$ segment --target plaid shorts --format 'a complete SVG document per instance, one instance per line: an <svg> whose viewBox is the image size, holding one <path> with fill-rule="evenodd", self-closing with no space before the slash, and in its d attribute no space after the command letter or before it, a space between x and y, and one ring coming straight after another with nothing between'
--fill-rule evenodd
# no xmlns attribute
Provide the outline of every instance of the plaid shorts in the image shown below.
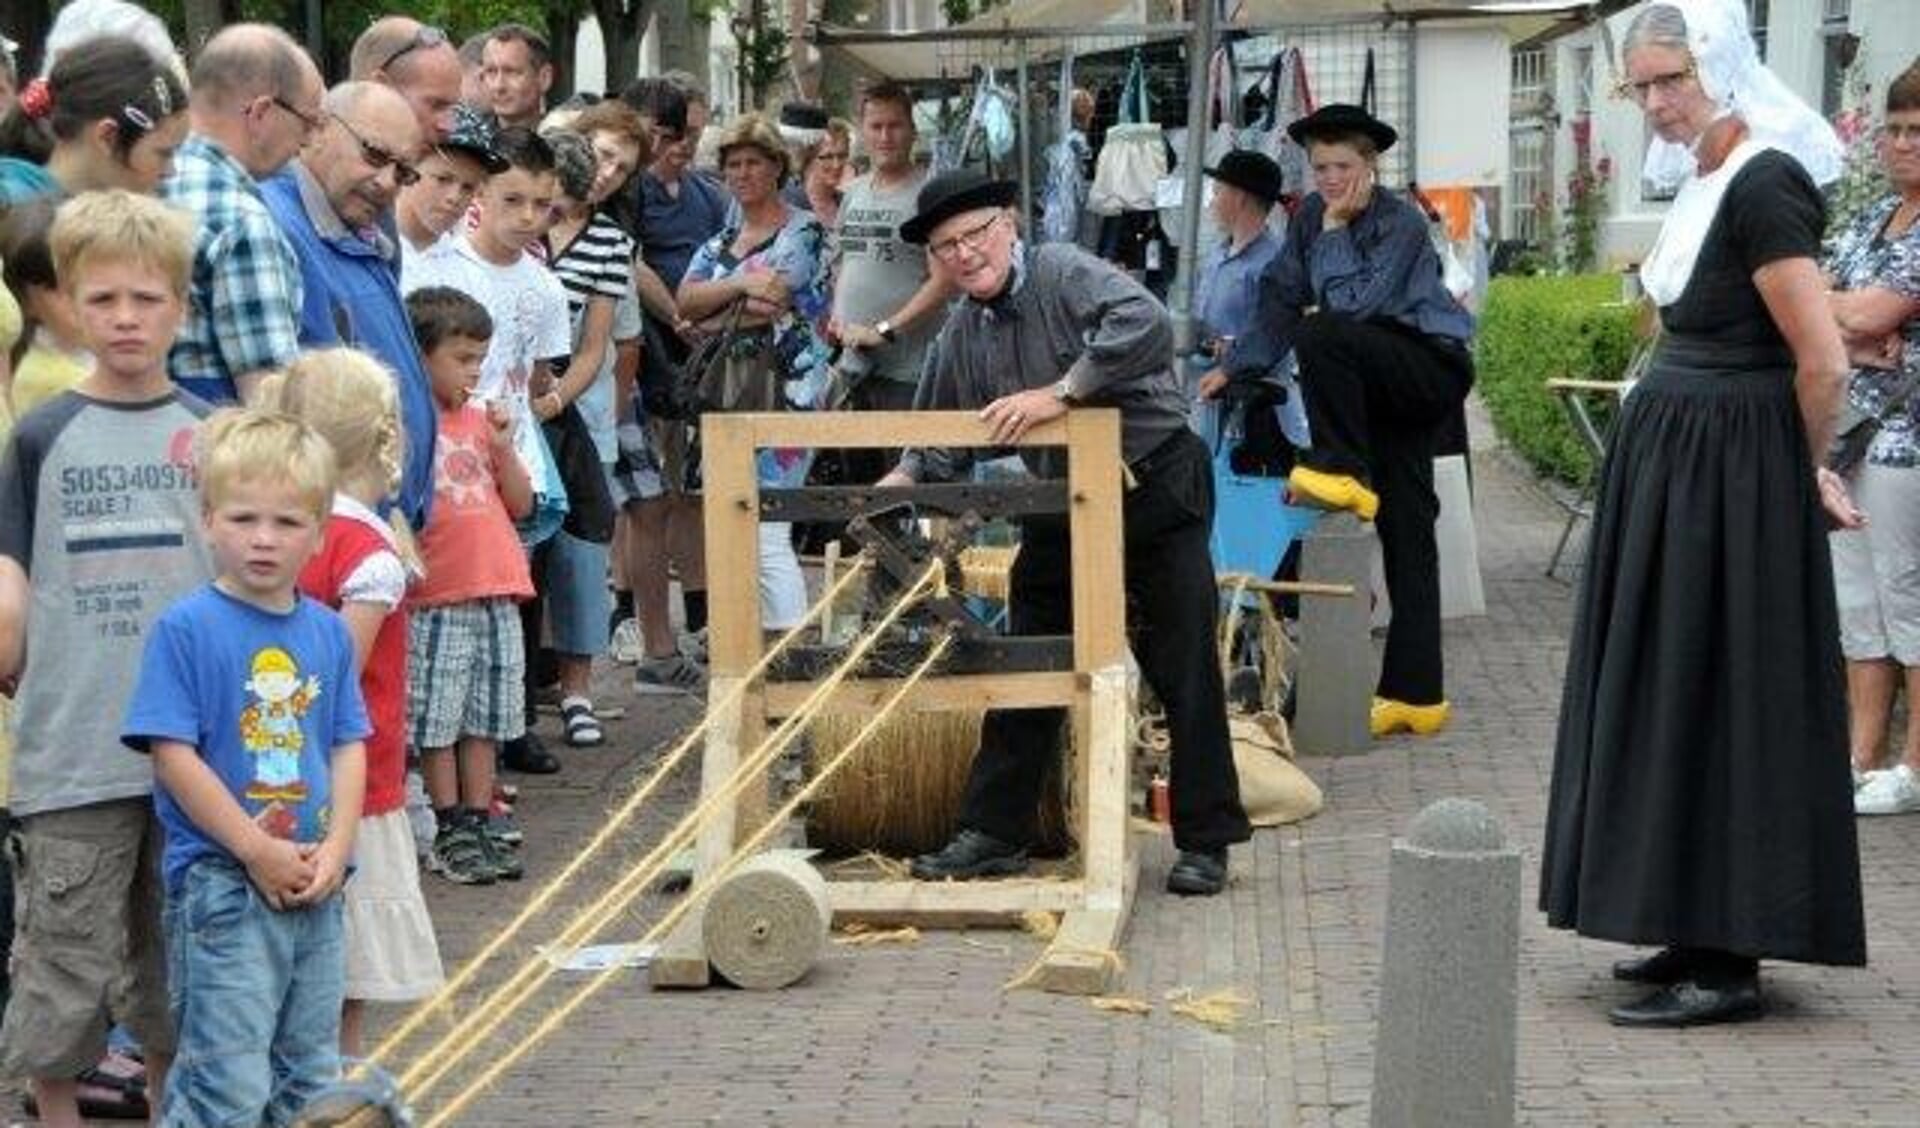
<svg viewBox="0 0 1920 1128"><path fill-rule="evenodd" d="M425 751L452 747L461 736L503 741L516 739L525 733L525 653L519 609L511 598L491 598L416 609L409 624L409 717L414 746Z"/></svg>

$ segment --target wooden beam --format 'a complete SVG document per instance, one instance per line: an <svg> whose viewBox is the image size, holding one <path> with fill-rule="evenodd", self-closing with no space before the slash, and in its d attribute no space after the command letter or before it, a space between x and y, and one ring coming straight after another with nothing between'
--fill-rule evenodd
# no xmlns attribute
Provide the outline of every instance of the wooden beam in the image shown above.
<svg viewBox="0 0 1920 1128"><path fill-rule="evenodd" d="M834 913L884 918L890 913L921 914L997 914L1011 917L1030 910L1066 911L1083 904L1086 890L1081 881L1025 878L1009 878L985 880L934 882L906 880L832 881L827 884Z"/></svg>
<svg viewBox="0 0 1920 1128"><path fill-rule="evenodd" d="M956 709L1023 708L1066 705L1072 702L1080 676L1070 671L956 676L924 679L899 706L904 711L932 711ZM872 712L898 688L897 679L871 680L861 679L844 682L823 708L825 712ZM813 683L768 683L763 689L768 718L790 716L812 690Z"/></svg>
<svg viewBox="0 0 1920 1128"><path fill-rule="evenodd" d="M973 411L917 412L817 412L735 414L719 417L747 428L755 446L831 447L865 449L911 446L992 447L991 430ZM1069 428L1059 420L1037 425L1013 445L1025 447L1066 446ZM1075 409L1067 418L1105 416L1113 419L1116 433L1118 414L1112 409ZM705 426L717 417L707 415Z"/></svg>
<svg viewBox="0 0 1920 1128"><path fill-rule="evenodd" d="M1124 664L1126 659L1124 549L1122 526L1122 486L1119 460L1119 415L1113 411L1072 410L1067 413L1073 631L1075 640L1075 667L1088 672Z"/></svg>

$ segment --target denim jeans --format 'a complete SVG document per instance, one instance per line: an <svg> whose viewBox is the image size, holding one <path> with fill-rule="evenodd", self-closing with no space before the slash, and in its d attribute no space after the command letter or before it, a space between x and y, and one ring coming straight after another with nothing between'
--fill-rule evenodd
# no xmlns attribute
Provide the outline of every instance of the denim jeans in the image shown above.
<svg viewBox="0 0 1920 1128"><path fill-rule="evenodd" d="M166 914L172 1009L179 1036L178 1054L167 1079L161 1123L169 1128L286 1125L316 1092L339 1075L339 1020L344 988L344 951L341 898L337 894L319 906L282 912L270 908L239 865L223 858L194 861L169 897Z"/></svg>

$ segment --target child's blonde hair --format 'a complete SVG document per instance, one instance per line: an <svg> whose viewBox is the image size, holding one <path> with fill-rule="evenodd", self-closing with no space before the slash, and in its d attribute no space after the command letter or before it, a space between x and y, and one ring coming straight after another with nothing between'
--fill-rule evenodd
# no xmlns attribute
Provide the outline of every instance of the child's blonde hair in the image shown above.
<svg viewBox="0 0 1920 1128"><path fill-rule="evenodd" d="M300 353L283 371L268 374L261 383L257 406L297 418L322 436L333 449L340 486L365 483L385 496L392 494L402 482L405 452L396 377L383 363L367 353L348 347L336 347ZM388 517L403 563L417 574L422 566L411 528L397 508Z"/></svg>
<svg viewBox="0 0 1920 1128"><path fill-rule="evenodd" d="M62 289L71 293L81 272L89 262L133 262L155 269L167 279L177 295L184 298L189 288L193 258L193 220L186 214L150 196L115 189L82 193L59 206L48 238L55 275Z"/></svg>
<svg viewBox="0 0 1920 1128"><path fill-rule="evenodd" d="M337 476L334 454L324 437L300 420L284 413L251 408L228 408L215 413L200 426L196 454L202 503L207 510L220 506L239 484L264 481L289 486L320 523L330 514Z"/></svg>

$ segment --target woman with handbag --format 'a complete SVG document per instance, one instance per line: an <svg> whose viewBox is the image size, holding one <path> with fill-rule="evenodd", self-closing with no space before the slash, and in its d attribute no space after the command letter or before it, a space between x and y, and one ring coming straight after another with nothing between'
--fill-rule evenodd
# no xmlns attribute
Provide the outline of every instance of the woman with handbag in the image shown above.
<svg viewBox="0 0 1920 1128"><path fill-rule="evenodd" d="M1836 443L1828 467L1847 475L1852 496L1873 519L1864 529L1834 531L1830 538L1847 681L1855 811L1862 815L1893 815L1920 810L1920 654L1920 434L1911 402L1920 374L1920 262L1920 88L1920 62L1888 86L1885 121L1879 132L1879 156L1893 192L1860 211L1830 244L1824 265L1833 286L1828 303L1856 365L1848 387L1849 433ZM1893 698L1904 683L1909 709L1902 754L1893 767L1876 771L1887 736Z"/></svg>
<svg viewBox="0 0 1920 1128"><path fill-rule="evenodd" d="M1621 95L1638 103L1655 138L1650 168L1668 151L1691 166L1641 273L1664 330L1646 375L1625 400L1602 475L1566 669L1543 849L1540 905L1550 926L1613 942L1661 946L1655 954L1614 964L1613 976L1649 992L1610 1011L1616 1026L1677 1027L1755 1019L1766 1011L1757 969L1762 958L1835 966L1864 965L1866 950L1855 826L1844 764L1845 700L1827 526L1859 524L1841 480L1815 461L1828 444L1847 363L1816 262L1824 216L1817 183L1839 175L1841 149L1830 127L1759 62L1739 0L1662 0L1639 13L1624 36Z"/></svg>
<svg viewBox="0 0 1920 1128"><path fill-rule="evenodd" d="M739 206L739 217L695 253L676 296L681 314L696 325L702 342L688 363L684 391L697 411L766 411L816 408L829 383L828 352L813 328L829 307L826 232L816 217L781 200L780 188L790 169L789 153L775 125L761 114L745 114L723 135L718 150L723 175ZM808 598L787 522L765 522L760 525L760 581L763 629L788 630L804 617ZM797 486L804 482L812 452L798 449L773 449L757 453L759 482L764 486Z"/></svg>

